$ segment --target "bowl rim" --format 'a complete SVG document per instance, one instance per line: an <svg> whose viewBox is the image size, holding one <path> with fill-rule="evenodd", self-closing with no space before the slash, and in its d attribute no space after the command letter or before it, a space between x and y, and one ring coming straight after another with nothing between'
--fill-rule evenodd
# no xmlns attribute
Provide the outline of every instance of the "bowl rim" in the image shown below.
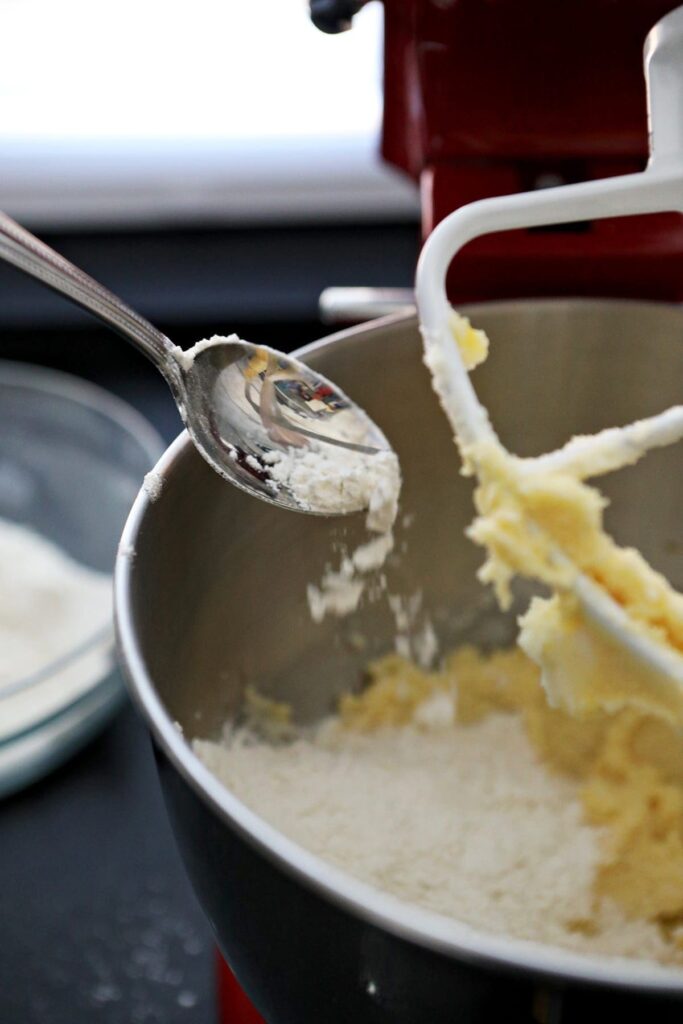
<svg viewBox="0 0 683 1024"><path fill-rule="evenodd" d="M2 359L0 363L0 387L18 387L61 398L103 417L116 425L138 445L148 459L150 470L164 450L164 440L146 418L127 402L104 388L76 375L41 365ZM111 617L76 644L29 674L0 685L0 701L15 696L43 683L55 672L60 672L102 645L113 654L115 641L114 627ZM38 718L29 726L0 739L0 746L12 743L17 738L31 732L49 720L78 703L84 694L79 694L73 701L48 714L47 718ZM102 680L98 679L83 693L88 694ZM45 540L52 542L50 537L42 535Z"/></svg>
<svg viewBox="0 0 683 1024"><path fill-rule="evenodd" d="M335 867L286 837L245 805L204 766L162 704L144 660L133 621L131 598L135 546L140 530L152 503L142 489L135 500L123 532L114 574L115 623L119 656L132 698L145 719L157 745L193 791L218 818L275 865L326 900L408 942L472 964L513 973L522 972L558 981L571 981L598 987L609 987L680 995L683 988L683 969L624 957L582 954L538 942L486 932L465 923L405 902ZM631 309L675 309L683 324L683 309L674 303L613 299L512 299L464 305L461 311L472 317L491 308L517 310L524 308L596 307L626 305ZM296 350L297 357L304 360L339 340L418 322L414 311L406 311L340 331ZM169 446L154 469L166 479L189 453L193 444L184 430Z"/></svg>

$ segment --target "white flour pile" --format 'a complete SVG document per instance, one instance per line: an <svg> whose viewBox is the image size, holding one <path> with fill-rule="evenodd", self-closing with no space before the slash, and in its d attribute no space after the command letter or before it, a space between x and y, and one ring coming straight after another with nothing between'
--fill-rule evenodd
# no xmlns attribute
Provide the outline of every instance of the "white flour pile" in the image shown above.
<svg viewBox="0 0 683 1024"><path fill-rule="evenodd" d="M278 746L259 740L247 731L227 732L222 744L195 740L194 749L210 770L255 812L298 843L334 865L406 901L488 931L570 948L578 952L671 961L676 957L654 923L627 919L615 904L605 899L596 915L593 882L599 855L600 830L583 823L577 783L546 771L536 759L518 716L497 713L473 725L453 725L454 709L442 693L419 707L413 725L364 733L343 729L330 720L309 736ZM583 928L582 921L598 922L599 930Z"/></svg>
<svg viewBox="0 0 683 1024"><path fill-rule="evenodd" d="M111 577L95 572L77 563L54 545L33 531L0 518L0 740L75 699L103 674L105 654L100 650L72 665L52 674L49 679L32 687L26 692L11 692L14 684L42 670L109 626L112 614Z"/></svg>
<svg viewBox="0 0 683 1024"><path fill-rule="evenodd" d="M382 530L386 528L387 510L395 499L398 477L398 461L393 451L379 451L373 455L333 445L313 441L305 448L290 447L285 451L273 450L262 459L270 468L271 477L278 483L290 489L303 509L313 508L330 514L345 513L360 509L368 509L368 525L370 529Z"/></svg>

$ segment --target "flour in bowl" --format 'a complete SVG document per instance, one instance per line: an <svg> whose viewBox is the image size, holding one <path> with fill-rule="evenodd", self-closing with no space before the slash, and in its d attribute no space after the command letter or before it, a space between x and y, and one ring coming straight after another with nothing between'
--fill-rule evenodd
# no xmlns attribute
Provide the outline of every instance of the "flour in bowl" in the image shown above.
<svg viewBox="0 0 683 1024"><path fill-rule="evenodd" d="M55 545L30 529L0 518L0 739L25 728L75 699L102 676L110 660L112 603L110 576L80 565ZM70 665L66 664L29 688L20 688L18 684L53 665L99 634L108 639Z"/></svg>
<svg viewBox="0 0 683 1024"><path fill-rule="evenodd" d="M672 806L671 777L662 775L658 755L665 745L660 723L642 720L638 731L644 740L652 726L658 730L655 741L632 752L632 713L598 717L587 726L547 706L537 669L518 649L483 656L472 648L460 648L438 672L426 672L394 654L370 665L370 684L361 694L342 697L338 713L315 727L288 733L289 742L272 743L272 730L227 727L221 742L195 740L194 749L209 769L246 805L303 847L358 878L405 901L487 931L567 948L581 953L645 959L683 967L680 920L667 914L676 901L675 880L682 870L673 840L678 822L653 820L648 807L658 799L663 812ZM671 867L650 871L662 842L671 855ZM640 840L636 850L623 845L624 828L635 829ZM622 821L609 799L625 810ZM629 755L633 772L623 763Z"/></svg>

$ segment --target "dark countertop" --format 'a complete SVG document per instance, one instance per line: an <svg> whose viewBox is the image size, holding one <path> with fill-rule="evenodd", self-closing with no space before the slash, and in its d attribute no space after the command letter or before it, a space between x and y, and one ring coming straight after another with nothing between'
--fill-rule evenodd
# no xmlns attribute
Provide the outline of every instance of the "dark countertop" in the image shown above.
<svg viewBox="0 0 683 1024"><path fill-rule="evenodd" d="M147 733L130 706L126 706L111 726L82 753L56 773L3 803L0 866L3 877L2 918L3 934L0 958L0 1019L5 1024L65 1024L94 1020L115 1024L172 1024L183 1021L214 1022L213 957L211 935L184 875L165 814Z"/></svg>

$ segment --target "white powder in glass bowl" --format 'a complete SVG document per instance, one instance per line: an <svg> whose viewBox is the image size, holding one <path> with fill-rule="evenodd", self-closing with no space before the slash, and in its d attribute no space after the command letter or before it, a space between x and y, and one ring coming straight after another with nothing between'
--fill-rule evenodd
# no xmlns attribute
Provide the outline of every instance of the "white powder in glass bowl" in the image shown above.
<svg viewBox="0 0 683 1024"><path fill-rule="evenodd" d="M0 519L0 740L27 728L76 699L102 676L111 662L111 626L112 610L111 577L80 565L52 543L26 527ZM71 660L68 656L99 635L103 641L82 657ZM23 685L51 666L55 669L30 685Z"/></svg>

